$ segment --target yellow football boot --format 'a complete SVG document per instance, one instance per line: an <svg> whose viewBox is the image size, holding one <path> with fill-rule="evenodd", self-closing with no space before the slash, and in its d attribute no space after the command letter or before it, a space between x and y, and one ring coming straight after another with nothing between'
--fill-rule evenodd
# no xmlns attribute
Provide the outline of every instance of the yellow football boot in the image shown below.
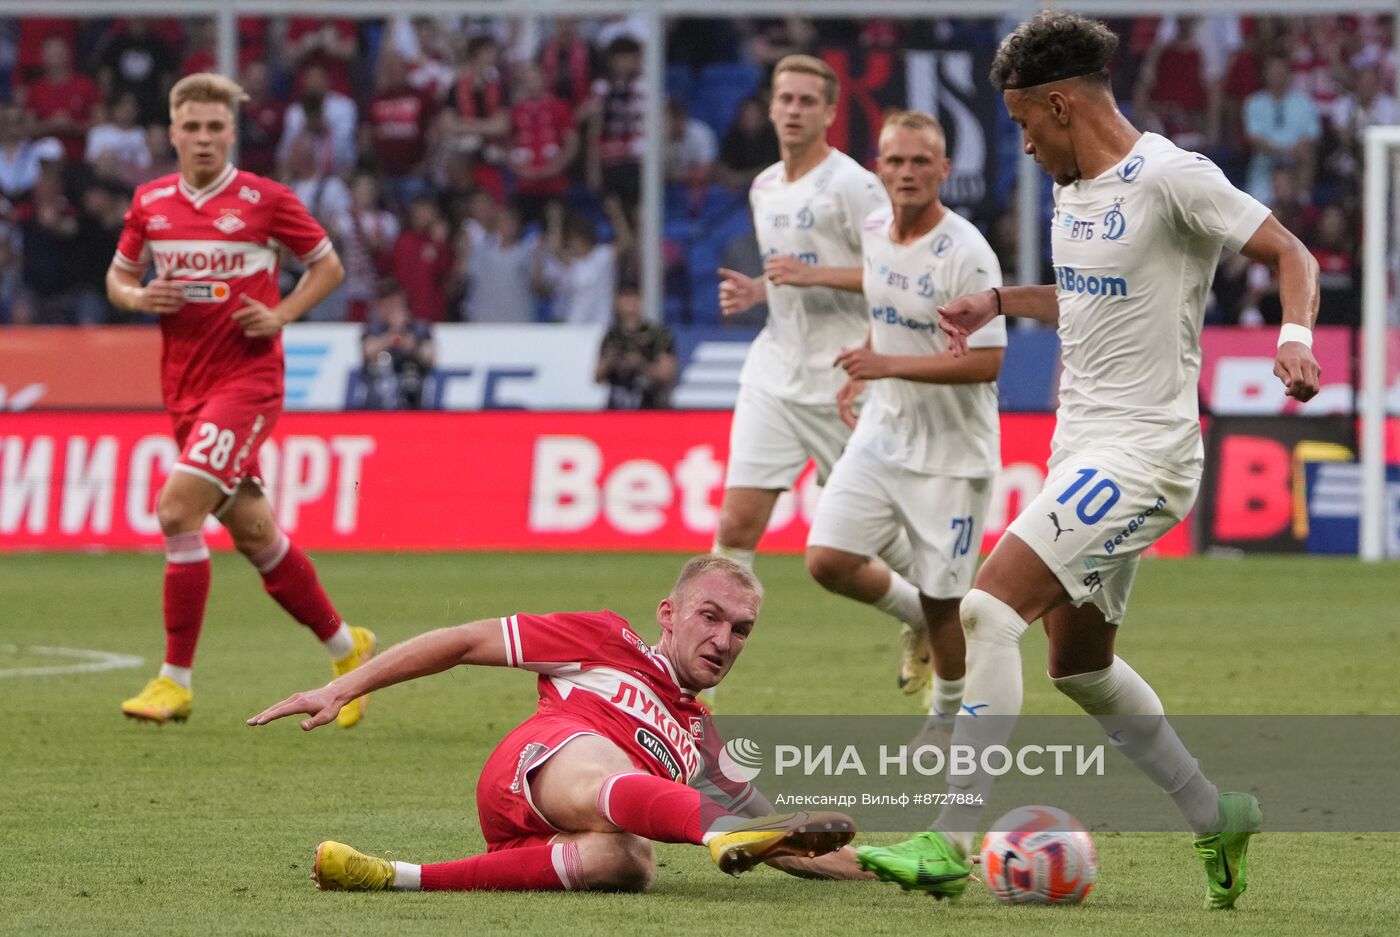
<svg viewBox="0 0 1400 937"><path fill-rule="evenodd" d="M333 677L339 677L352 671L370 660L375 653L376 643L375 634L364 627L350 627L354 642L354 648L347 656L333 662ZM369 696L365 695L346 704L337 715L337 722L343 728L351 728L361 720L367 707Z"/></svg>
<svg viewBox="0 0 1400 937"><path fill-rule="evenodd" d="M761 817L714 837L708 844L712 859L721 871L737 876L768 859L785 856L813 857L837 850L851 842L855 834L854 822L843 814L831 812L799 812Z"/></svg>
<svg viewBox="0 0 1400 937"><path fill-rule="evenodd" d="M366 855L345 844L333 841L326 841L319 844L316 850L312 878L320 891L376 891L388 889L394 883L395 871L391 861Z"/></svg>
<svg viewBox="0 0 1400 937"><path fill-rule="evenodd" d="M129 718L150 722L160 725L169 720L184 722L189 718L192 708L192 692L167 676L158 676L149 682L138 695L121 703L121 711Z"/></svg>

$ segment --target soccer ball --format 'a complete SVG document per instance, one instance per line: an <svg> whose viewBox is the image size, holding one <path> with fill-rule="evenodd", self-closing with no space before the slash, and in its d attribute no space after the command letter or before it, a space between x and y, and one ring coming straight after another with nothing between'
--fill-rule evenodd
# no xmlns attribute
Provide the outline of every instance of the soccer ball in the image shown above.
<svg viewBox="0 0 1400 937"><path fill-rule="evenodd" d="M1082 902L1097 880L1098 862L1094 842L1081 823L1066 811L1050 806L1030 805L1015 809L995 822L983 841L981 857L982 874L987 887L1000 902L1010 904L1074 904Z"/></svg>

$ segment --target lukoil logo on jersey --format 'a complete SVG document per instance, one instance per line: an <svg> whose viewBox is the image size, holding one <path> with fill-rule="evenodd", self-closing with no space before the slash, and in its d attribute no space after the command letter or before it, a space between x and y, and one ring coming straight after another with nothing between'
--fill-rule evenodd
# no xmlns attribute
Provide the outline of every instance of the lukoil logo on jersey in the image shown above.
<svg viewBox="0 0 1400 937"><path fill-rule="evenodd" d="M148 241L157 271L161 275L174 278L187 277L210 277L226 279L248 277L260 272L270 272L276 268L277 254L267 246L251 242L208 240L162 240Z"/></svg>
<svg viewBox="0 0 1400 937"><path fill-rule="evenodd" d="M1129 297L1129 287L1125 277L1086 275L1069 266L1056 266L1055 271L1058 288L1066 292L1095 296L1118 297Z"/></svg>

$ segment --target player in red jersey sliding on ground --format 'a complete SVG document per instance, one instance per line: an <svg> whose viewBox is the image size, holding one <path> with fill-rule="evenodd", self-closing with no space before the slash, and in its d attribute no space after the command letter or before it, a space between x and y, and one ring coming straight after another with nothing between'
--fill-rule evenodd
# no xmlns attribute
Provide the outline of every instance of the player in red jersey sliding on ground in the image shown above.
<svg viewBox="0 0 1400 937"><path fill-rule="evenodd" d="M515 667L538 673L538 712L510 732L488 758L477 786L477 808L488 853L460 860L422 865L370 857L340 843L322 842L316 851L313 878L322 890L644 890L656 872L650 841L705 845L721 870L737 875L763 861L798 876L840 879L870 878L854 862L852 821L842 814L802 812L777 816L752 784L727 777L719 768L723 743L707 710L694 696L726 676L753 628L762 598L760 583L748 569L733 560L713 555L691 558L656 611L662 637L653 649L614 612L514 615L435 630L390 649L369 664L319 689L294 695L247 721L258 726L292 714L309 714L300 724L306 730L328 723L347 702L365 693L464 664Z"/></svg>
<svg viewBox="0 0 1400 937"><path fill-rule="evenodd" d="M204 73L187 76L170 90L171 138L181 169L138 187L106 279L109 300L120 309L159 315L162 333L162 394L181 452L156 504L167 558L163 597L166 651L159 675L121 708L128 717L158 723L187 720L192 707L191 669L210 584L209 551L201 528L212 513L229 532L236 548L259 570L267 593L325 644L337 675L349 672L373 656L374 637L367 629L346 626L322 588L311 561L278 529L259 476L258 451L282 413L283 365L280 331L328 295L343 278L343 268L325 233L286 186L237 169L228 160L235 136L237 107L247 97L237 83L218 75ZM296 288L284 299L278 291L279 249L290 250L307 269ZM341 711L340 724L348 728L359 721L365 704L361 698ZM143 286L143 275L153 262L157 275Z"/></svg>

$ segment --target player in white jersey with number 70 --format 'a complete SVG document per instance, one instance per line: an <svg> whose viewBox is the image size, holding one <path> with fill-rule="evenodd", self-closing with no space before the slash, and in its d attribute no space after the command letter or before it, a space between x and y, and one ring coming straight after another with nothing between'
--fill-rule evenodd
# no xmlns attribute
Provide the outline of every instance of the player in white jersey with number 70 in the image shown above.
<svg viewBox="0 0 1400 937"><path fill-rule="evenodd" d="M720 307L724 315L736 315L766 300L769 319L747 354L733 418L723 503L713 551L749 566L781 491L791 488L810 458L824 482L850 436L850 428L842 421L836 401L845 377L832 363L839 351L863 343L867 329L866 305L861 295L861 224L872 210L889 205L884 188L874 175L827 143L826 134L836 117L839 86L834 72L824 61L807 55L791 55L775 66L770 111L783 159L757 176L749 192L755 231L765 264L762 278L721 268ZM892 569L889 591L873 604L905 623L906 651L899 682L906 693L918 691L928 678L926 631L917 589L904 576L912 563L908 541L901 531L893 542L882 545L875 563Z"/></svg>
<svg viewBox="0 0 1400 937"><path fill-rule="evenodd" d="M1262 820L1258 800L1246 793L1220 793L1170 726L1154 689L1114 652L1140 554L1186 515L1197 497L1203 462L1197 401L1204 306L1223 246L1278 271L1284 320L1274 368L1289 395L1305 402L1318 392L1320 374L1309 345L1318 305L1318 268L1310 253L1263 205L1231 185L1216 165L1158 135L1139 131L1116 109L1107 67L1119 40L1104 24L1075 14L1048 10L1025 22L1001 43L990 73L1023 137L1024 147L1055 180L1051 241L1057 284L987 291L958 299L940 311L955 350L999 312L1057 323L1064 370L1046 488L1018 516L981 569L960 610L968 645L965 698L978 717L957 719L953 742L984 752L1008 742L1023 699L1019 641L1032 621L1043 617L1049 640L1048 673L1056 687L1101 723L1118 750L1172 799L1192 832L1207 875L1206 908L1230 909L1245 889L1247 845ZM950 778L950 797L931 830L897 846L861 850L860 862L881 877L943 897L955 897L967 884L972 839L993 781L984 769Z"/></svg>
<svg viewBox="0 0 1400 937"><path fill-rule="evenodd" d="M1000 465L996 380L1006 344L1005 322L998 319L969 338L970 352L955 358L938 323L937 309L959 296L1001 286L998 259L976 227L940 203L939 190L949 171L943 129L932 116L917 111L888 114L879 139L879 174L893 205L873 211L863 224L863 292L869 311L868 340L836 357L854 383L872 382L853 434L824 489L808 540L807 565L814 578L832 590L872 602L888 590L888 573L871 557L901 529L907 533L913 550L912 578L920 593L933 653L929 732L945 739L963 697L964 641L958 613L960 599L971 588L994 477Z"/></svg>

